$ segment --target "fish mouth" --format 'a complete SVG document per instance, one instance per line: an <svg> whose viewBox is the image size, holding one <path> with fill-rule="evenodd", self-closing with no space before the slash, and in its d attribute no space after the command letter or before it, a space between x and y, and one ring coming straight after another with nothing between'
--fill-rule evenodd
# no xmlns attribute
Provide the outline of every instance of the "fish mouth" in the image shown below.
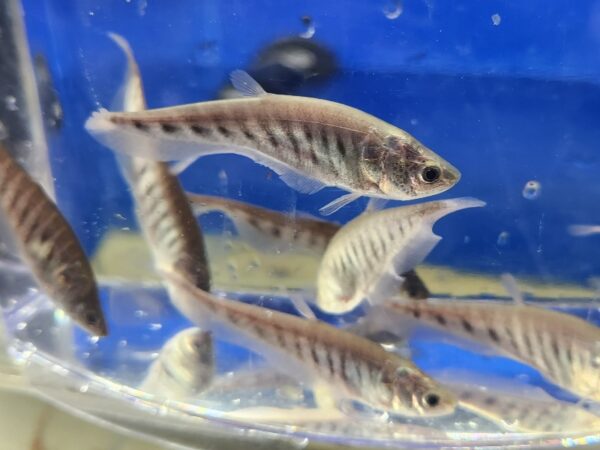
<svg viewBox="0 0 600 450"><path fill-rule="evenodd" d="M459 182L462 176L461 172L455 167L449 163L445 163L443 167L443 178L450 188Z"/></svg>

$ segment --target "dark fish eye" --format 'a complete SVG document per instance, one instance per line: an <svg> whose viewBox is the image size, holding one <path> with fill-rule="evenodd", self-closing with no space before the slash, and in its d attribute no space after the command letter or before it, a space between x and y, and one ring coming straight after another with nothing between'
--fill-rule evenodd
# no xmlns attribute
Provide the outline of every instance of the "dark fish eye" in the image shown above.
<svg viewBox="0 0 600 450"><path fill-rule="evenodd" d="M439 395L435 393L427 393L424 397L424 401L427 406L432 408L438 406L441 400Z"/></svg>
<svg viewBox="0 0 600 450"><path fill-rule="evenodd" d="M440 168L436 166L428 166L423 169L421 176L424 182L428 183L432 183L436 181L440 178L441 172Z"/></svg>
<svg viewBox="0 0 600 450"><path fill-rule="evenodd" d="M98 323L98 318L97 314L91 311L89 311L85 313L85 317L86 323L90 325L94 325Z"/></svg>

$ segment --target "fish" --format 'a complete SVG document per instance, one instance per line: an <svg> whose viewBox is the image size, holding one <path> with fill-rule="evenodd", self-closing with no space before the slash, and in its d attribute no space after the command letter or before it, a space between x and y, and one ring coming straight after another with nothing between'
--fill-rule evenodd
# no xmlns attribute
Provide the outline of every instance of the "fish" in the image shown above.
<svg viewBox="0 0 600 450"><path fill-rule="evenodd" d="M179 180L171 172L167 163L157 161L120 155L118 162L135 200L137 219L152 253L155 267L175 267L188 274L196 286L209 291L211 280L207 260L207 254L203 236ZM143 111L146 107L142 79L138 66L128 42L121 36L109 32L109 36L124 53L127 63L125 81L121 90L123 107L127 111Z"/></svg>
<svg viewBox="0 0 600 450"><path fill-rule="evenodd" d="M163 276L176 286L180 294L174 299L178 308L191 321L204 329L222 334L223 339L242 345L261 355L278 370L301 382L310 382L317 397L329 404L355 400L376 410L408 416L436 416L449 414L454 411L456 402L454 396L407 359L385 351L381 346L368 340L319 321L305 319L288 314L223 298L218 298L194 286L184 275L171 270L163 272Z"/></svg>
<svg viewBox="0 0 600 450"><path fill-rule="evenodd" d="M484 206L485 202L470 198L458 198L387 209L373 213L364 214L346 224L331 240L319 266L316 289L316 304L321 310L334 314L341 314L351 311L365 300L372 304L383 302L399 291L405 280L404 274L418 265L437 244L441 238L433 233L432 228L436 221L447 214L463 209Z"/></svg>
<svg viewBox="0 0 600 450"><path fill-rule="evenodd" d="M549 381L585 399L600 400L600 328L574 316L533 305L523 305L499 301L449 300L425 300L417 302L411 301L390 302L382 305L380 313L372 312L374 325L390 331L400 328L407 329L407 324L398 319L408 317L475 343L483 344L500 355L522 362L536 369Z"/></svg>
<svg viewBox="0 0 600 450"><path fill-rule="evenodd" d="M197 216L212 212L219 212L228 216L234 223L237 231L242 239L258 249L273 253L279 252L291 249L298 250L307 250L312 253L323 254L329 241L340 228L338 224L302 214L290 215L277 211L257 206L241 201L215 196L187 193L194 212Z"/></svg>
<svg viewBox="0 0 600 450"><path fill-rule="evenodd" d="M139 389L173 399L181 399L197 395L206 391L211 385L215 376L215 369L214 346L211 333L198 328L193 327L184 330L171 337L163 346L157 358L151 365Z"/></svg>
<svg viewBox="0 0 600 450"><path fill-rule="evenodd" d="M236 230L242 239L254 248L271 253L279 253L292 249L296 251L306 251L320 257L324 254L328 244L341 227L339 224L319 219L306 214L291 216L278 211L256 206L248 203L216 196L187 193L188 197L194 211L197 216L212 212L219 212L225 214L234 222ZM414 299L425 299L431 294L423 281L413 269L401 275L404 279L401 289L401 295Z"/></svg>
<svg viewBox="0 0 600 450"><path fill-rule="evenodd" d="M77 324L92 335L105 336L109 333L101 305L96 282L88 259L75 233L56 205L45 192L12 156L6 148L0 145L0 208L23 260L29 268L41 290L45 292L55 305L62 310Z"/></svg>
<svg viewBox="0 0 600 450"><path fill-rule="evenodd" d="M548 395L540 388L529 386L520 386L515 383L508 383L504 380L491 378L486 376L485 380L473 380L472 374L460 374L451 377L438 375L447 387L455 392L459 400L460 407L470 411L493 422L508 431L514 432L547 433L559 433L564 434L597 431L600 427L600 418L594 414L577 405L557 400Z"/></svg>
<svg viewBox="0 0 600 450"><path fill-rule="evenodd" d="M289 186L301 193L313 194L328 186L338 187L349 192L320 209L326 216L362 196L401 200L410 200L430 196L446 191L459 181L461 172L405 131L364 112L343 104L315 98L269 94L245 72L237 70L231 73L231 82L245 97L233 99L219 100L134 112L112 112L102 109L93 113L85 123L86 130L100 143L118 152L161 161L188 160L211 154L233 153L244 156L271 169Z"/></svg>

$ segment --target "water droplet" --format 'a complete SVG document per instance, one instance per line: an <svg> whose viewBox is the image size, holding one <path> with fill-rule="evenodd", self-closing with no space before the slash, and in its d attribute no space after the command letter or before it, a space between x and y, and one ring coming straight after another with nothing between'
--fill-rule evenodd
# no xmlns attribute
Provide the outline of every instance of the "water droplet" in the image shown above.
<svg viewBox="0 0 600 450"><path fill-rule="evenodd" d="M0 121L0 141L3 140L5 140L8 136L8 131L6 127L3 122Z"/></svg>
<svg viewBox="0 0 600 450"><path fill-rule="evenodd" d="M162 324L158 323L150 323L148 326L149 329L153 331L156 331L162 329Z"/></svg>
<svg viewBox="0 0 600 450"><path fill-rule="evenodd" d="M309 39L313 37L315 33L316 29L313 20L310 16L306 15L301 17L302 24L303 24L305 28L304 32L300 34L300 37L307 39Z"/></svg>
<svg viewBox="0 0 600 450"><path fill-rule="evenodd" d="M403 5L401 0L394 0L389 2L384 6L383 11L385 17L391 20L397 19L403 12Z"/></svg>
<svg viewBox="0 0 600 450"><path fill-rule="evenodd" d="M522 194L525 199L532 200L536 199L540 196L542 187L540 182L533 180L529 180L525 185L523 189Z"/></svg>
<svg viewBox="0 0 600 450"><path fill-rule="evenodd" d="M11 95L7 95L4 100L6 109L12 111L16 111L18 110L17 101L15 97Z"/></svg>
<svg viewBox="0 0 600 450"><path fill-rule="evenodd" d="M500 25L501 21L501 17L500 15L496 13L491 16L491 19L494 26L496 26Z"/></svg>
<svg viewBox="0 0 600 450"><path fill-rule="evenodd" d="M144 16L146 13L146 11L148 4L147 0L139 0L138 5L138 13L140 16Z"/></svg>
<svg viewBox="0 0 600 450"><path fill-rule="evenodd" d="M509 241L510 235L507 231L502 231L498 236L497 241L497 245L500 246L505 246L507 245Z"/></svg>

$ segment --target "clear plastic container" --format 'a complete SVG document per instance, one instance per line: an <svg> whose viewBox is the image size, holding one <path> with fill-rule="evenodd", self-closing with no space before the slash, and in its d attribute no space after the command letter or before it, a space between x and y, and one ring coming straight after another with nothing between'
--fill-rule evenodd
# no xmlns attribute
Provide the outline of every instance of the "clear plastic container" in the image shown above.
<svg viewBox="0 0 600 450"><path fill-rule="evenodd" d="M531 1L525 4L423 1L293 3L262 0L255 2L112 0L108 1L10 0L3 19L12 39L1 44L21 50L3 55L1 76L22 73L0 101L1 119L9 138L19 126L28 131L19 139L34 156L30 165L27 150L20 158L55 197L92 260L111 334L104 338L91 337L76 326L39 291L24 265L9 256L0 265L1 296L10 355L23 366L30 383L39 393L88 417L188 448L312 446L416 447L513 446L550 447L584 445L600 440L600 426L580 430L563 417L563 429L524 431L517 400L508 416L459 408L455 414L438 418L388 418L362 411L333 419L316 411L314 395L307 386L281 376L258 355L215 335L215 386L204 392L171 393L161 385L144 384L166 341L193 324L171 305L136 223L132 199L113 152L94 141L83 127L92 111L113 106L123 78L126 60L106 33L117 32L128 40L139 62L149 108L203 101L232 94L227 73L236 68L248 69L273 92L324 98L357 107L408 131L462 171L460 184L433 199L472 196L487 201L487 207L455 214L441 220L434 230L444 239L417 270L435 299L509 299L499 280L502 273L514 274L528 302L598 323L596 238L569 235L569 225L600 223L595 202L600 196L597 118L600 106L599 6L593 3ZM216 293L294 314L288 293L313 291L320 257L293 247L268 254L241 240L231 220L217 213L201 217ZM492 394L499 385L510 387L495 398L543 390L547 402L583 408L579 400L525 364L423 327L413 332L408 343L411 358L428 374L480 381ZM307 196L290 189L268 169L236 155L216 155L198 161L179 177L185 190L236 199L280 211L318 214L318 209L341 193L333 188ZM331 219L343 225L363 211L367 201L363 199L339 211ZM21 115L15 123L4 120L16 112ZM2 233L10 255L10 235Z"/></svg>

